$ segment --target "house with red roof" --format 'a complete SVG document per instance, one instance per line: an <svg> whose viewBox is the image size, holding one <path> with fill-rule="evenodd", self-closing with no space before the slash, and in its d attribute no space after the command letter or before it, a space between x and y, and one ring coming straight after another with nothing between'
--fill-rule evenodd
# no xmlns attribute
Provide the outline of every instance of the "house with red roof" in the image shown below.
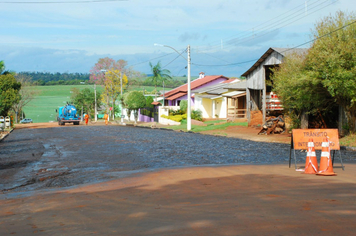
<svg viewBox="0 0 356 236"><path fill-rule="evenodd" d="M167 106L178 106L180 105L180 101L189 99L187 95L188 91L188 86L189 85L185 84L165 93L164 94L164 105ZM200 73L200 77L195 80L191 82L191 91L197 89L206 87L218 84L225 81L229 80L229 78L222 75L215 75L205 76L204 73ZM191 106L194 107L194 92L192 92L191 95Z"/></svg>

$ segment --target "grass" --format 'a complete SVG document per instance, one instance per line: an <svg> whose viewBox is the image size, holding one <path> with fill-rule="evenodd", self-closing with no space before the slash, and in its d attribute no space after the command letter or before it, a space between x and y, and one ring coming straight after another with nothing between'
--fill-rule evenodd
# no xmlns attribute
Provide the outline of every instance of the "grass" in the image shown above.
<svg viewBox="0 0 356 236"><path fill-rule="evenodd" d="M24 111L27 118L32 118L34 123L43 122L56 121L56 114L55 110L69 102L71 95L70 90L73 88L77 88L81 90L85 88L89 88L93 89L93 85L57 85L55 86L31 86L31 89L36 92L35 98L28 104L24 107ZM103 91L103 87L97 86L97 91Z"/></svg>
<svg viewBox="0 0 356 236"><path fill-rule="evenodd" d="M339 142L341 146L345 146L356 147L356 134L350 134L340 139Z"/></svg>
<svg viewBox="0 0 356 236"><path fill-rule="evenodd" d="M223 122L227 122L224 120L210 120L212 121L207 121L203 123L210 125L208 124L214 124Z"/></svg>
<svg viewBox="0 0 356 236"><path fill-rule="evenodd" d="M35 98L28 104L23 109L26 117L32 119L34 123L45 122L56 121L56 114L55 110L64 105L68 102L70 102L71 92L70 94L72 88L77 88L81 90L87 88L94 90L93 85L55 85L53 86L31 86L30 89L36 92ZM150 92L154 90L154 86L144 86L136 87L132 86L129 90L135 90L142 91L144 87L144 89ZM101 92L104 90L102 86L97 86L97 91ZM160 87L157 87L158 90L164 90ZM166 88L166 91L171 90Z"/></svg>
<svg viewBox="0 0 356 236"><path fill-rule="evenodd" d="M214 130L226 130L227 127L232 126L242 126L247 127L247 122L232 122L215 125L213 124L215 123L219 123L223 122L223 120L220 120L216 121L211 121L203 122L209 126L204 126L192 125L191 127L191 131L196 132L200 132ZM180 130L187 131L187 124L186 120L182 120L181 125L175 126L171 126L170 128L174 130ZM221 132L224 134L226 133Z"/></svg>

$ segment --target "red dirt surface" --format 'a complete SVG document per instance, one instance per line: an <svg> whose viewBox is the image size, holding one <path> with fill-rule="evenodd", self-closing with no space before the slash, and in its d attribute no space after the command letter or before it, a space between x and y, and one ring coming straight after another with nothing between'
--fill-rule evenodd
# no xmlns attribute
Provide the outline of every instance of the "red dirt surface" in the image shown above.
<svg viewBox="0 0 356 236"><path fill-rule="evenodd" d="M338 176L328 177L302 174L284 165L271 165L259 166L243 165L241 166L206 167L160 170L132 175L132 176L102 183L82 186L65 190L40 192L29 196L18 195L14 198L0 200L0 235L7 235L188 235L354 235L355 231L356 211L354 205L356 190L355 165L348 165L347 171L338 170Z"/></svg>
<svg viewBox="0 0 356 236"><path fill-rule="evenodd" d="M260 126L262 125L263 115L261 111L251 111L251 119L249 125L249 127L254 127L259 125Z"/></svg>
<svg viewBox="0 0 356 236"><path fill-rule="evenodd" d="M274 142L283 143L290 143L291 141L291 136L292 135L287 132L281 134L277 134L265 135L266 134L258 135L258 134L261 129L260 127L252 127L234 126L230 126L225 130L213 130L200 132L204 134L215 135L230 137L245 139L255 141L265 142L269 142L274 143Z"/></svg>

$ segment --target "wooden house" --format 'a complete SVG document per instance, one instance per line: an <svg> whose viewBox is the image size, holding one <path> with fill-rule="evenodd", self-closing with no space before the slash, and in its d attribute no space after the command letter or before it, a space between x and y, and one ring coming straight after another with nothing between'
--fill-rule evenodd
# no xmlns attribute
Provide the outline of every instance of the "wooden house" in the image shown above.
<svg viewBox="0 0 356 236"><path fill-rule="evenodd" d="M303 53L307 51L307 49L303 49L277 48L269 48L253 65L252 67L245 72L242 76L246 78L246 92L247 114L247 118L250 122L251 116L251 111L261 110L263 115L261 122L262 125L265 121L267 112L275 111L279 110L283 110L283 105L278 98L278 95L274 93L273 88L271 85L271 78L273 74L272 69L276 68L282 63L285 56L289 54L296 53Z"/></svg>

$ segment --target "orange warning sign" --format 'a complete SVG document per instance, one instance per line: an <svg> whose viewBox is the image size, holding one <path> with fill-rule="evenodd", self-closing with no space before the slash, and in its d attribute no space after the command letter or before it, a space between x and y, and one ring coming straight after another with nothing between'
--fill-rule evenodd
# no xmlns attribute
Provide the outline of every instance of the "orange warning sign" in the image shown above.
<svg viewBox="0 0 356 236"><path fill-rule="evenodd" d="M339 137L338 130L336 129L293 129L292 132L292 139L293 149L300 149L307 150L308 148L308 141L311 137L313 139L314 145L316 150L321 150L322 148L322 142L324 137L328 137L330 144L331 151L332 150L340 150L339 141Z"/></svg>

